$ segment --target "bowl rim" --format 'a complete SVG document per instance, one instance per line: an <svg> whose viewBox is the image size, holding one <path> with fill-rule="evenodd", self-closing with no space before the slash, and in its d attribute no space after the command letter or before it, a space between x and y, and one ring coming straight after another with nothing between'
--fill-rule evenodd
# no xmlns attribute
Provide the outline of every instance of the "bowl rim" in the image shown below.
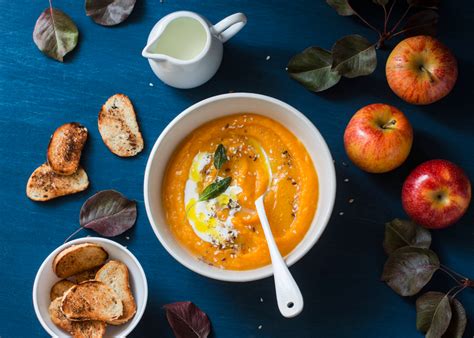
<svg viewBox="0 0 474 338"><path fill-rule="evenodd" d="M82 237L62 244L50 253L43 261L36 274L33 286L32 296L35 313L43 328L47 333L53 337L57 337L56 333L51 330L44 320L37 301L38 295L38 284L42 273L51 259L53 259L59 252L72 245L88 242L95 243L106 243L119 249L127 254L137 266L144 284L143 295L143 306L141 310L137 311L130 324L124 331L120 333L120 336L125 337L133 331L140 321L146 309L148 298L148 282L144 271L140 263L133 253L124 246L117 242L106 238L96 237Z"/></svg>
<svg viewBox="0 0 474 338"><path fill-rule="evenodd" d="M301 247L298 251L294 251L297 247L284 258L288 268L301 259L316 243L320 238L330 220L334 207L337 189L335 168L332 156L328 146L325 140L319 131L315 126L305 115L295 108L288 104L278 99L266 95L246 92L239 92L216 95L200 101L188 107L175 117L163 130L155 142L148 158L144 176L144 202L147 215L150 225L161 244L170 255L182 265L194 272L205 277L217 280L231 282L246 282L260 280L274 275L270 264L260 268L249 270L242 270L246 275L238 275L239 270L202 270L198 264L189 264L169 246L158 230L152 216L149 198L148 198L150 190L148 184L152 163L158 148L171 129L175 127L183 118L199 108L215 101L239 98L246 98L266 101L272 104L278 105L290 112L295 116L302 120L306 127L310 129L323 147L319 151L329 158L330 177L325 180L334 188L330 191L331 195L326 197L329 203L328 212L324 215L320 222L322 226L318 230L314 237L305 247ZM222 274L223 271L232 271L228 274ZM220 275L215 271L221 272Z"/></svg>

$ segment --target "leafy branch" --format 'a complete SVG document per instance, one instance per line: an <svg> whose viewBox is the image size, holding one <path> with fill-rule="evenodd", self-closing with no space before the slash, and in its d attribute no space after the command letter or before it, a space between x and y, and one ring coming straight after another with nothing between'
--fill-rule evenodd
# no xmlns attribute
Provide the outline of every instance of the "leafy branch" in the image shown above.
<svg viewBox="0 0 474 338"><path fill-rule="evenodd" d="M426 334L426 337L457 337L461 338L465 330L467 319L465 311L461 303L455 297L461 292L468 288L474 288L474 281L440 263L438 256L429 248L431 244L431 236L430 232L411 221L395 219L393 221L386 223L383 247L385 251L389 256L384 266L382 278L396 293L402 296L412 296L418 293L431 279L436 271L441 271L455 281L456 285L446 293L429 291L420 296L416 301L417 317L417 329Z"/></svg>
<svg viewBox="0 0 474 338"><path fill-rule="evenodd" d="M322 48L313 46L294 56L289 62L287 68L290 77L299 82L309 90L316 92L323 91L337 84L342 77L351 78L369 75L376 69L377 61L376 50L384 47L386 41L402 34L409 36L418 35L435 35L439 14L435 11L438 7L439 0L406 0L407 8L397 22L389 29L389 25L393 10L398 0L372 0L373 3L381 7L383 11L383 26L380 30L370 22L351 6L350 0L325 0L340 16L354 16L376 33L378 37L373 43L359 35L349 35L338 40L329 51ZM399 28L404 21L404 28ZM413 11L417 11L409 16Z"/></svg>

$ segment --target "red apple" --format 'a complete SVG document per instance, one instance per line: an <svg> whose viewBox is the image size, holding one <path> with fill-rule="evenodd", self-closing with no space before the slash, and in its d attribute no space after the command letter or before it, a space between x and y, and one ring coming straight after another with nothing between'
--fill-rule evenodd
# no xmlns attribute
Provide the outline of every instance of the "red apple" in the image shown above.
<svg viewBox="0 0 474 338"><path fill-rule="evenodd" d="M411 149L413 138L413 132L412 127L405 115L395 107L385 104L371 104L357 111L350 121L345 130L344 137L344 144L346 152L351 161L361 169L373 173L380 173L387 172L396 168L404 162L408 155Z"/></svg>
<svg viewBox="0 0 474 338"><path fill-rule="evenodd" d="M399 97L407 102L414 104L423 105L429 104L439 100L447 95L452 89L457 79L458 73L457 62L455 57L448 48L436 39L430 36L414 36L406 39L402 41L394 48L389 57L386 64L386 75L389 86Z"/></svg>
<svg viewBox="0 0 474 338"><path fill-rule="evenodd" d="M408 215L416 222L424 227L433 229L444 228L454 223L461 218L468 208L471 197L471 185L468 178L462 169L453 163L445 160L432 160L423 163L414 169L407 178L404 183L402 190L402 201L403 207Z"/></svg>

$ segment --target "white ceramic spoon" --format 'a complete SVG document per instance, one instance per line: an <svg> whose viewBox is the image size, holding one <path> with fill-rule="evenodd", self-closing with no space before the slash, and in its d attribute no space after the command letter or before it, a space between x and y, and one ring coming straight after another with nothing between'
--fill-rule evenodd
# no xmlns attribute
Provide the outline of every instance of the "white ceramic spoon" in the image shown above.
<svg viewBox="0 0 474 338"><path fill-rule="evenodd" d="M264 155L269 172L269 183L266 192L257 198L255 202L256 208L267 243L272 263L278 307L283 316L289 318L297 316L298 314L302 312L304 305L303 296L296 282L290 272L278 248L272 233L271 228L266 215L264 204L264 198L271 186L272 178L272 174L271 169L267 155L262 147L261 150Z"/></svg>

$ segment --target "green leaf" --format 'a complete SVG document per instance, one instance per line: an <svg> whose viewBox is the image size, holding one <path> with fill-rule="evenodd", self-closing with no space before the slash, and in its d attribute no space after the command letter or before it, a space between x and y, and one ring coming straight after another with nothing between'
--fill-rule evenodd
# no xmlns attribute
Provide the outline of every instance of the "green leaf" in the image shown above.
<svg viewBox="0 0 474 338"><path fill-rule="evenodd" d="M50 57L63 63L63 58L65 55L76 47L78 40L78 30L75 24L67 14L55 8L47 8L42 13L37 20L34 28L33 39L38 48L45 54Z"/></svg>
<svg viewBox="0 0 474 338"><path fill-rule="evenodd" d="M326 1L332 8L336 10L339 15L344 16L350 16L355 14L355 12L350 5L348 0L326 0Z"/></svg>
<svg viewBox="0 0 474 338"><path fill-rule="evenodd" d="M445 338L462 338L466 327L467 321L466 313L464 308L460 302L456 299L452 299L451 304L452 316L450 324L447 330L443 336Z"/></svg>
<svg viewBox="0 0 474 338"><path fill-rule="evenodd" d="M341 77L338 73L332 70L332 53L319 47L309 47L302 52L294 56L289 62L288 67L287 65L289 76L299 82L309 90L316 92L319 92L327 89L338 83Z"/></svg>
<svg viewBox="0 0 474 338"><path fill-rule="evenodd" d="M407 2L410 6L419 7L429 8L433 9L437 9L439 5L440 1L438 0L407 0Z"/></svg>
<svg viewBox="0 0 474 338"><path fill-rule="evenodd" d="M206 201L216 197L223 193L229 186L231 182L231 177L227 177L219 181L214 182L209 185L203 190L199 196L199 200L197 201Z"/></svg>
<svg viewBox="0 0 474 338"><path fill-rule="evenodd" d="M424 248L408 247L402 247L393 252L389 257L385 263L382 278L397 294L404 296L411 296L419 292L431 279L435 271L439 268L440 264L438 257L433 251Z"/></svg>
<svg viewBox="0 0 474 338"><path fill-rule="evenodd" d="M111 26L116 25L126 20L133 10L136 2L136 0L86 0L85 5L86 15L89 16L98 24L106 26Z"/></svg>
<svg viewBox="0 0 474 338"><path fill-rule="evenodd" d="M214 154L214 165L217 170L221 169L224 163L228 161L228 158L226 154L226 150L224 146L221 144L219 144Z"/></svg>
<svg viewBox="0 0 474 338"><path fill-rule="evenodd" d="M340 74L346 77L351 78L371 74L376 69L377 63L376 51L374 46L365 38L359 35L349 35L338 40L334 45L332 49L333 59L332 69L337 71Z"/></svg>
<svg viewBox="0 0 474 338"><path fill-rule="evenodd" d="M386 6L388 4L389 0L373 0L374 3L379 5L382 6Z"/></svg>
<svg viewBox="0 0 474 338"><path fill-rule="evenodd" d="M405 34L407 37L421 35L428 35L435 36L437 32L437 26L439 15L436 11L430 9L426 9L418 12L408 18L403 30L406 30Z"/></svg>
<svg viewBox="0 0 474 338"><path fill-rule="evenodd" d="M416 321L417 329L422 332L426 333L425 338L441 338L446 331L450 323L452 317L452 313L448 295L438 292L428 292L417 298L416 305L417 314Z"/></svg>
<svg viewBox="0 0 474 338"><path fill-rule="evenodd" d="M429 248L431 243L431 233L426 229L409 220L395 219L385 224L385 236L383 244L385 252L389 255L396 250L402 247L409 246L423 248Z"/></svg>

